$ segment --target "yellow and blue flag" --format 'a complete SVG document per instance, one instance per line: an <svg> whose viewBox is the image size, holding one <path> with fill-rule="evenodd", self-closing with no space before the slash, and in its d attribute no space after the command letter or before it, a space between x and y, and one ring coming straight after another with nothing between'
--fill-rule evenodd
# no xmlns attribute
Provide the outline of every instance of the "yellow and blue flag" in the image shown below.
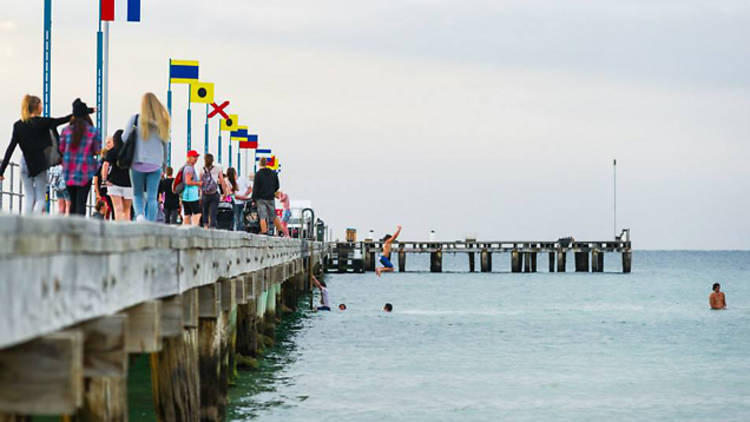
<svg viewBox="0 0 750 422"><path fill-rule="evenodd" d="M230 134L230 139L232 140L239 141L243 142L248 140L248 130L247 132L248 127L246 126L238 126L238 129L235 131L231 131Z"/></svg>
<svg viewBox="0 0 750 422"><path fill-rule="evenodd" d="M170 82L174 84L191 84L198 81L199 77L199 61L174 60L170 60Z"/></svg>
<svg viewBox="0 0 750 422"><path fill-rule="evenodd" d="M191 84L191 103L197 103L210 104L214 102L214 83L204 82L200 82L196 81Z"/></svg>
<svg viewBox="0 0 750 422"><path fill-rule="evenodd" d="M239 127L238 122L238 115L234 114L230 114L227 119L222 119L220 123L220 130L223 131L230 131L230 132L238 130Z"/></svg>

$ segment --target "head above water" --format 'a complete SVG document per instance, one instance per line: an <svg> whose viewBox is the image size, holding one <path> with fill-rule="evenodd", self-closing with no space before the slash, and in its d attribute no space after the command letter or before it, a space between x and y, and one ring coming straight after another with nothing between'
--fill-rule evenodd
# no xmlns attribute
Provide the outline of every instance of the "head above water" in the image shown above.
<svg viewBox="0 0 750 422"><path fill-rule="evenodd" d="M344 303L338 305L339 309L339 310L343 311L347 309L347 308L346 304L342 304Z"/></svg>
<svg viewBox="0 0 750 422"><path fill-rule="evenodd" d="M715 292L719 292L720 288L720 284L718 283L714 283L712 289Z"/></svg>
<svg viewBox="0 0 750 422"><path fill-rule="evenodd" d="M392 304L388 303L386 303L383 308L383 311L388 312L392 312L393 308Z"/></svg>

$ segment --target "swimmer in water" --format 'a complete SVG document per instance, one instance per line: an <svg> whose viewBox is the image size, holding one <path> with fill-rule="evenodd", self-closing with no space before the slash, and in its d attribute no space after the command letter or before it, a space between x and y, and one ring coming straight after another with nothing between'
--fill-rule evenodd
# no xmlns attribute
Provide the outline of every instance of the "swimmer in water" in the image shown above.
<svg viewBox="0 0 750 422"><path fill-rule="evenodd" d="M713 293L711 293L709 297L709 301L711 309L716 310L723 310L727 307L726 303L725 294L720 291L720 283L713 283Z"/></svg>
<svg viewBox="0 0 750 422"><path fill-rule="evenodd" d="M339 310L344 311L348 308L347 307L346 305L342 303L343 304L339 304Z"/></svg>
<svg viewBox="0 0 750 422"><path fill-rule="evenodd" d="M390 303L386 303L383 308L383 311L388 313L392 312L393 308L392 304Z"/></svg>
<svg viewBox="0 0 750 422"><path fill-rule="evenodd" d="M390 259L391 253L392 242L397 239L399 235L401 230L401 226L399 224L393 236L387 233L383 239L384 243L383 250L379 260L383 267L377 267L375 271L379 278L383 272L392 272L395 270L393 265Z"/></svg>

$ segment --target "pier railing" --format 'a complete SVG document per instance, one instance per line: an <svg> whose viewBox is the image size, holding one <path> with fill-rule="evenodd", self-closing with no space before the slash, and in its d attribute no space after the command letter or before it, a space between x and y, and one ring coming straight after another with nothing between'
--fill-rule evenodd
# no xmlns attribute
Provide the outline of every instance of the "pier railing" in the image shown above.
<svg viewBox="0 0 750 422"><path fill-rule="evenodd" d="M10 162L5 174L5 180L0 180L0 212L16 213L18 214L22 213L24 201L28 200L24 191L21 175L21 169L20 165L14 162ZM56 191L48 188L46 192L45 197L50 215L58 215L58 208L56 204L58 197ZM86 208L89 215L92 213L95 206L95 197L94 188L92 185L87 202Z"/></svg>

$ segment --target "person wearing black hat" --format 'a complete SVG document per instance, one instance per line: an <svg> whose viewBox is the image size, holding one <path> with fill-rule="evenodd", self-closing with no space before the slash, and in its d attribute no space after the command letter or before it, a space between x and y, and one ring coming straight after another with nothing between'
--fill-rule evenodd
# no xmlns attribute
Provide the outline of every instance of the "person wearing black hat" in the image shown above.
<svg viewBox="0 0 750 422"><path fill-rule="evenodd" d="M23 154L21 161L21 178L25 194L24 203L24 214L41 213L44 209L47 187L48 169L58 162L51 162L44 150L51 148L53 141L58 141L57 127L70 121L71 115L59 118L41 117L43 106L38 96L25 95L22 101L21 110L21 119L14 123L11 140L0 167L0 180L4 180L4 174L17 145L19 146Z"/></svg>
<svg viewBox="0 0 750 422"><path fill-rule="evenodd" d="M101 149L100 131L94 126L89 114L95 111L79 99L76 99L73 104L73 117L70 124L62 130L60 144L60 151L63 156L63 170L71 202L70 214L82 216L86 214L86 203L91 186L91 181L98 168L98 164L95 157Z"/></svg>

